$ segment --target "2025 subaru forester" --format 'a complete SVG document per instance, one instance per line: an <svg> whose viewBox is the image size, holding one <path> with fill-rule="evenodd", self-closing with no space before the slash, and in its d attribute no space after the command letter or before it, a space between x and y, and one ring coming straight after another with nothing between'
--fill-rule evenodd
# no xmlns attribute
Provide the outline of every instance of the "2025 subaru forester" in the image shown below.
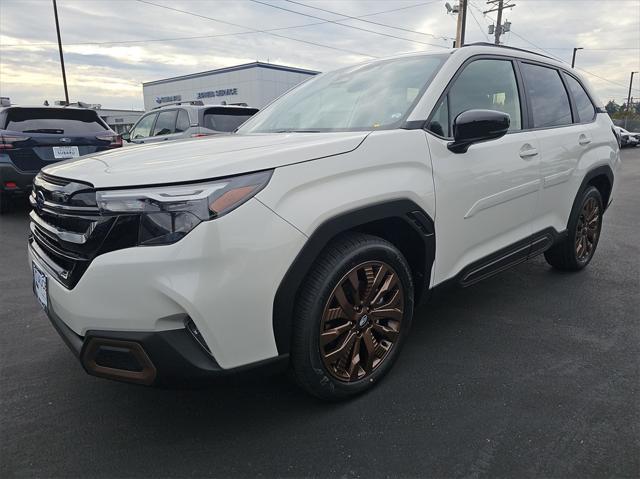
<svg viewBox="0 0 640 479"><path fill-rule="evenodd" d="M414 307L436 286L453 283L466 286L541 253L555 268L577 271L589 264L597 247L604 212L611 200L620 153L610 118L581 79L563 64L530 52L477 44L439 54L416 54L362 64L315 77L281 97L244 124L235 135L115 150L49 166L35 179L29 252L35 293L56 328L90 374L150 385L163 385L206 378L256 366L289 364L300 386L323 399L341 399L368 389L389 371L409 333Z"/></svg>

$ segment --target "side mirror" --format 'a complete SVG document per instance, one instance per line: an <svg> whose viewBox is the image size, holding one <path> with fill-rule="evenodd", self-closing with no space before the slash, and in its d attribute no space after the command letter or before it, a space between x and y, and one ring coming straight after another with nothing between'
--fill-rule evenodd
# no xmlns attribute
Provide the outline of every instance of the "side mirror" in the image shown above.
<svg viewBox="0 0 640 479"><path fill-rule="evenodd" d="M454 119L453 126L453 131L454 141L447 144L447 148L454 153L465 153L472 144L499 138L506 134L510 125L510 116L505 113L493 110L488 110L474 109L462 112Z"/></svg>
<svg viewBox="0 0 640 479"><path fill-rule="evenodd" d="M127 133L123 133L121 136L124 141L130 141L131 138L130 133L131 132L125 132Z"/></svg>

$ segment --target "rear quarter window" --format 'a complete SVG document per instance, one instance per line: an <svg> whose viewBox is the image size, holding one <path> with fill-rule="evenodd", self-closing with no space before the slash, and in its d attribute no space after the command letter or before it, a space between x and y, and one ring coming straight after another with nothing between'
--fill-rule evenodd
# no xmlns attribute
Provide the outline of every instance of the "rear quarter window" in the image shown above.
<svg viewBox="0 0 640 479"><path fill-rule="evenodd" d="M232 132L257 112L259 110L255 109L212 108L205 111L203 119L203 127L213 130L224 132Z"/></svg>
<svg viewBox="0 0 640 479"><path fill-rule="evenodd" d="M39 133L69 135L78 135L93 134L109 129L94 110L61 109L51 108L15 108L7 111L5 129L25 133Z"/></svg>

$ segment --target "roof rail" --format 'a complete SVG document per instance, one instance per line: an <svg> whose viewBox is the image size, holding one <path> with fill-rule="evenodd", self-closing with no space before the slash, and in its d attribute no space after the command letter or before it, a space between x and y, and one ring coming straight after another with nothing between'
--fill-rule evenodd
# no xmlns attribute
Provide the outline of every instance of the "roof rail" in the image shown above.
<svg viewBox="0 0 640 479"><path fill-rule="evenodd" d="M502 45L497 45L492 43L486 42L475 42L471 43L462 45L462 48L472 46L486 46L506 49L518 51L532 54L536 55L553 60L557 61L561 61L556 58L536 52L520 48Z"/></svg>
<svg viewBox="0 0 640 479"><path fill-rule="evenodd" d="M177 101L165 103L157 106L151 109L153 110L168 106L179 105L186 105L203 106L204 102L201 100L193 100L189 101Z"/></svg>

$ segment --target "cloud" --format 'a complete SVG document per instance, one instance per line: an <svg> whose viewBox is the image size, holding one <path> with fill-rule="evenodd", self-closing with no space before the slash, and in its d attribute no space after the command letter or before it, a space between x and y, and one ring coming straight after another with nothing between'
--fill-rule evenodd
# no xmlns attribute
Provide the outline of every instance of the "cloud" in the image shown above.
<svg viewBox="0 0 640 479"><path fill-rule="evenodd" d="M58 0L70 94L73 100L101 103L106 107L142 107L142 82L259 60L325 71L368 59L357 52L380 57L402 52L445 49L423 43L450 47L450 40L434 38L455 36L455 18L447 14L441 1L364 18L430 34L425 35L365 23L278 0L264 0L275 5L329 20L339 20L345 24L379 32L383 35L363 31L330 23L301 27L322 21L243 0L217 1L182 1L152 0L164 5L248 27L244 28L212 21L134 1L118 0L98 0L78 2ZM574 46L585 47L578 54L577 66L609 81L586 75L603 98L624 99L630 70L640 70L640 4L636 1L569 1L521 0L505 17L512 22L512 32L503 37L508 45L530 49L540 47L568 62ZM53 100L63 98L52 6L48 1L22 0L1 0L0 5L0 94L22 104L40 104L44 99ZM419 0L332 0L307 4L355 16L419 4ZM480 12L485 6L482 0L473 0L467 25L467 42L487 41L486 28L493 20ZM250 30L297 27L272 33L305 41L299 42ZM206 38L153 42L147 40L194 36ZM144 41L136 43L78 45L78 43ZM354 52L346 53L305 43L316 43Z"/></svg>

